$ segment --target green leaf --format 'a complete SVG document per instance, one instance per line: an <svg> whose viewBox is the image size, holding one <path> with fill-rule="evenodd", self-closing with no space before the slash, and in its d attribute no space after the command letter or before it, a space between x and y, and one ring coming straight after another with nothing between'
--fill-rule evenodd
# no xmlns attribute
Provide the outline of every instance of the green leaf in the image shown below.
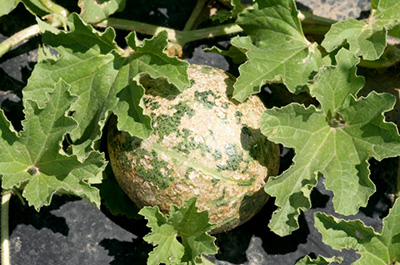
<svg viewBox="0 0 400 265"><path fill-rule="evenodd" d="M80 15L83 20L88 23L96 23L101 21L107 18L116 12L122 11L125 7L125 0L113 0L103 1L83 0L78 0L78 4L81 9L81 13Z"/></svg>
<svg viewBox="0 0 400 265"><path fill-rule="evenodd" d="M71 14L67 20L69 31L61 31L41 24L44 30L43 39L46 44L56 49L62 56L57 60L45 60L36 64L28 83L23 92L25 98L37 101L40 106L45 100L45 95L50 89L52 83L61 77L71 85L71 92L80 96L73 105L74 117L81 126L71 132L71 137L75 144L74 152L83 160L101 137L101 131L110 112L114 112L118 117L118 128L141 138L146 138L152 131L149 117L144 114L140 104L143 93L143 88L135 79L145 73L155 78L166 78L168 82L173 84L181 91L190 85L186 71L189 63L168 56L164 51L167 44L167 33L163 32L149 40L144 40L142 44L137 44L134 33L127 37L128 48L123 50L117 46L114 40L115 32L112 28L108 28L102 33L95 30L90 26L86 24L75 14Z"/></svg>
<svg viewBox="0 0 400 265"><path fill-rule="evenodd" d="M331 216L318 212L314 213L315 222L315 226L322 235L323 242L338 250L349 249L356 249L362 257L353 264L377 265L382 264L382 265L393 264L400 261L400 200L397 199L389 213L383 220L383 227L380 233L375 232L373 228L366 226L361 220L354 220L348 221Z"/></svg>
<svg viewBox="0 0 400 265"><path fill-rule="evenodd" d="M341 46L345 41L349 44L350 51L358 56L362 56L366 60L377 60L382 54L387 44L386 39L388 31L393 29L397 26L399 26L400 12L400 2L396 0L382 0L380 1L375 1L371 4L373 9L369 18L364 21L359 21L354 19L348 18L346 20L335 23L327 33L321 45L329 52L334 50Z"/></svg>
<svg viewBox="0 0 400 265"><path fill-rule="evenodd" d="M166 216L160 212L158 207L145 207L138 213L145 217L148 221L148 226L152 229L150 234L145 236L144 240L155 245L154 249L149 255L148 264L158 264L162 263L169 264L179 264L183 263L198 264L197 260L200 259L202 254L215 254L217 249L214 243L215 239L207 234L214 226L209 223L208 211L199 212L195 205L197 198L192 198L182 204L184 206L180 208L174 205L171 206L169 215ZM177 236L180 236L181 242L177 241Z"/></svg>
<svg viewBox="0 0 400 265"><path fill-rule="evenodd" d="M355 214L360 206L365 206L370 195L375 192L375 187L369 178L368 160L372 157L380 160L386 157L392 157L400 155L400 137L394 123L385 123L383 113L392 109L396 99L391 95L372 92L367 97L358 99L354 98L363 83L361 78L355 76L355 66L357 62L347 50L343 49L335 56L338 65L322 68L315 78L314 84L310 86L310 92L322 105L318 109L312 105L307 108L295 102L282 108L275 108L264 111L261 122L261 131L272 141L295 149L296 154L293 160L293 165L279 176L269 179L265 187L266 192L276 198L275 204L280 208L273 214L270 224L270 228L279 235L287 235L299 227L297 219L300 212L310 208L310 192L317 183L318 175L322 174L326 179L325 187L334 192L333 202L337 212L346 215Z"/></svg>
<svg viewBox="0 0 400 265"><path fill-rule="evenodd" d="M24 186L23 196L27 199L28 203L38 210L43 206L49 204L54 193L58 191L66 192L80 196L100 207L100 199L98 190L90 185L91 180L99 177L106 164L104 155L97 152L91 152L85 160L81 162L74 155L68 155L62 150L61 145L65 135L79 125L74 119L67 115L77 97L70 94L69 87L62 79L53 86L53 90L46 94L47 100L43 102L43 107L39 107L36 102L23 98L25 119L22 123L23 131L19 133L15 132L1 110L0 115L0 175L2 175L2 187L7 189Z"/></svg>
<svg viewBox="0 0 400 265"><path fill-rule="evenodd" d="M211 52L219 54L230 57L235 64L240 64L246 61L247 59L246 55L245 54L246 50L240 49L238 47L232 46L226 51L219 48L215 46L214 46L210 48L205 48L204 51L209 52Z"/></svg>
<svg viewBox="0 0 400 265"><path fill-rule="evenodd" d="M21 0L0 0L0 17L4 15L10 14L9 13L13 10L14 10L20 1Z"/></svg>
<svg viewBox="0 0 400 265"><path fill-rule="evenodd" d="M51 10L44 6L40 0L21 0L21 1L25 6L32 14L37 16L42 17L51 13Z"/></svg>
<svg viewBox="0 0 400 265"><path fill-rule="evenodd" d="M219 20L220 24L221 23L229 19L235 18L236 17L245 10L245 6L243 5L241 0L229 0L231 1L227 1L231 7L231 9L229 10L222 10L224 9L217 10L217 12L210 18L213 20Z"/></svg>
<svg viewBox="0 0 400 265"><path fill-rule="evenodd" d="M243 101L252 94L259 92L261 86L268 82L281 82L285 84L291 92L296 93L303 91L305 86L308 81L318 70L322 63L322 58L316 43L310 43L305 37L303 33L300 21L297 16L298 12L294 1L263 1L257 4L253 10L248 10L239 16L238 23L244 30L248 37L234 38L232 41L232 45L239 49L248 51L246 53L248 61L239 67L240 74L234 86L234 98L240 101Z"/></svg>
<svg viewBox="0 0 400 265"><path fill-rule="evenodd" d="M104 171L105 176L104 176L101 184L97 186L99 189L101 198L104 204L112 215L124 215L129 218L133 218L138 219L142 217L138 215L139 209L135 204L122 189L118 182L113 174L112 170L109 164Z"/></svg>
<svg viewBox="0 0 400 265"><path fill-rule="evenodd" d="M315 259L313 259L308 256L307 256L296 262L296 265L328 265L334 263L332 262L341 263L343 259L344 258L338 257L334 257L328 258L321 256L319 256Z"/></svg>
<svg viewBox="0 0 400 265"><path fill-rule="evenodd" d="M30 12L34 15L40 17L44 17L51 14L53 20L58 19L62 21L64 21L65 17L68 15L68 11L61 6L56 4L54 1L42 0L20 0L25 6L28 11Z"/></svg>

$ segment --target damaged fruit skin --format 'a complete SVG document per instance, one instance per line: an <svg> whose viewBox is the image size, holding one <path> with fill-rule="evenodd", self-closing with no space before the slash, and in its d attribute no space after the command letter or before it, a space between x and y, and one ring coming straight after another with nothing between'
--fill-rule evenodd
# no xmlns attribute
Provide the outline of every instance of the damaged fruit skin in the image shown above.
<svg viewBox="0 0 400 265"><path fill-rule="evenodd" d="M144 76L141 81L146 88L146 93L143 98L144 110L152 119L154 131L147 139L143 140L116 129L116 118L111 119L108 131L108 150L113 171L121 187L138 206L158 206L162 212L168 212L171 204L178 205L194 196L199 197L196 204L200 211L208 210L211 223L216 224L212 234L232 229L248 220L258 212L266 202L268 197L263 188L268 177L272 175L277 175L279 167L279 147L269 141L261 133L259 128L260 118L265 108L258 96L252 96L242 104L231 99L234 78L221 70L207 66L191 65L187 71L193 85L180 94L163 80L153 80Z"/></svg>

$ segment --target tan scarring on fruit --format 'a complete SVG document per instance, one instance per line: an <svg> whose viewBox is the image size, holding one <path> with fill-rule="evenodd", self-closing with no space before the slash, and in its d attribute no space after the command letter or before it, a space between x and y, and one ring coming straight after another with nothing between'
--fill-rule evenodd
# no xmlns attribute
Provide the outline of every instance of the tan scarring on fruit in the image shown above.
<svg viewBox="0 0 400 265"><path fill-rule="evenodd" d="M200 211L209 210L210 222L217 225L213 233L230 230L248 220L261 209L267 200L267 195L263 189L267 176L278 174L279 164L279 147L267 140L261 133L259 129L260 118L265 108L258 96L252 96L242 104L231 100L232 87L234 78L221 70L206 66L192 65L188 70L189 79L193 80L193 85L182 93L178 93L173 87L162 80L153 80L144 76L141 81L147 89L143 99L146 114L152 117L154 132L146 141L130 136L126 133L117 131L115 117L110 123L108 138L108 148L112 167L115 175L122 188L139 207L156 205L164 212L168 212L171 204L181 205L183 201L198 195L197 205Z"/></svg>

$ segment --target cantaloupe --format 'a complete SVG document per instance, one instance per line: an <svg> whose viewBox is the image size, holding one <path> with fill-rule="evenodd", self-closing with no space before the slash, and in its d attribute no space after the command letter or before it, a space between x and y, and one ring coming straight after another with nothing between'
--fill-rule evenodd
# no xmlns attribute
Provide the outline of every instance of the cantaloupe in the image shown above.
<svg viewBox="0 0 400 265"><path fill-rule="evenodd" d="M108 133L108 151L113 171L121 187L138 206L157 206L164 212L168 212L171 204L180 206L184 200L197 196L197 206L200 211L208 210L211 223L217 224L212 233L230 230L248 220L258 212L266 202L268 197L263 188L269 175L277 175L279 166L279 148L262 135L259 128L260 118L265 108L258 96L252 96L242 104L231 99L235 78L221 70L207 66L191 65L188 70L189 77L192 81L192 86L180 93L172 86L161 80L154 80L145 77L141 79L146 89L143 101L146 113L152 118L153 132L147 139L143 140L116 129L116 119L111 121Z"/></svg>

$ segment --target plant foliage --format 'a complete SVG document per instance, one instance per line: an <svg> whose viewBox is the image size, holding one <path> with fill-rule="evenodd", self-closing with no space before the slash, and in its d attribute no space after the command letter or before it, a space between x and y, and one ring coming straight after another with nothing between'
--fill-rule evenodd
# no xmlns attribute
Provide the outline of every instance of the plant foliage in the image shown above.
<svg viewBox="0 0 400 265"><path fill-rule="evenodd" d="M185 202L181 208L174 205L171 206L170 213L166 216L160 212L159 207L145 207L138 213L145 217L148 221L148 225L153 231L144 237L144 240L157 246L149 255L148 264L158 264L162 263L174 265L175 264L196 264L201 263L201 254L215 254L217 249L214 243L215 238L207 234L214 226L209 223L208 213L204 211L200 213L195 205L197 198L192 198ZM181 243L177 240L178 235L181 239Z"/></svg>
<svg viewBox="0 0 400 265"><path fill-rule="evenodd" d="M322 38L321 46L308 38L294 0L255 0L250 7L237 0L221 0L222 4L231 8L219 10L213 18L222 23L233 22L243 30L243 34L233 36L228 51L213 47L209 51L229 56L239 69L239 75L234 85L233 98L240 102L261 91L262 86L269 83L281 83L292 93L306 92L317 101L312 105L292 103L282 107L273 107L265 111L261 118L260 130L270 140L295 150L292 166L278 176L270 177L264 191L273 197L278 208L273 214L269 224L270 229L281 236L287 235L298 228L298 215L311 207L310 194L322 175L326 180L325 187L334 193L333 202L336 213L351 215L367 204L376 187L370 178L369 160L400 156L400 138L397 126L385 120L384 114L394 107L396 98L389 94L372 92L364 97L357 96L364 86L364 78L357 75L357 65L386 65L381 61L400 62L400 52L396 46L388 47L387 36L400 37L400 2L395 0L371 0L371 16L365 20L348 19L333 24ZM105 155L100 146L107 120L112 114L117 116L119 130L144 139L152 132L152 119L144 113L142 101L145 90L139 80L144 75L164 79L181 91L191 85L187 75L188 63L168 54L167 50L179 50L179 38L198 40L204 29L197 31L175 31L139 23L138 31L149 26L145 33L155 33L150 39L139 38L134 30L126 35L124 47L116 41L116 29L126 29L127 24L138 25L125 20L103 30L97 29L100 23L110 23L110 16L125 9L125 0L94 1L90 0L76 0L80 14L70 13L63 7L48 0L0 0L0 16L8 14L20 3L35 16L43 39L43 44L38 53L38 60L23 91L24 117L21 130L16 130L2 109L0 113L0 175L3 190L21 190L24 198L37 210L50 203L54 193L66 193L79 196L99 207L103 199L113 214L124 214L138 219L137 211L112 177ZM147 219L151 232L143 239L155 246L148 259L148 264L207 264L202 255L217 253L215 239L207 234L212 229L207 212L198 212L195 197L179 206L172 206L169 213L161 213L157 207L145 207L139 213ZM383 230L378 233L358 220L346 221L321 213L315 213L315 225L322 234L324 242L336 249L357 249L362 256L357 264L389 264L400 260L399 230L400 204L398 199L383 223ZM341 259L318 256L315 260L306 256L297 264L328 264ZM8 42L0 44L0 54L8 50ZM227 35L230 24L221 31ZM56 50L57 55L51 54L50 49Z"/></svg>

